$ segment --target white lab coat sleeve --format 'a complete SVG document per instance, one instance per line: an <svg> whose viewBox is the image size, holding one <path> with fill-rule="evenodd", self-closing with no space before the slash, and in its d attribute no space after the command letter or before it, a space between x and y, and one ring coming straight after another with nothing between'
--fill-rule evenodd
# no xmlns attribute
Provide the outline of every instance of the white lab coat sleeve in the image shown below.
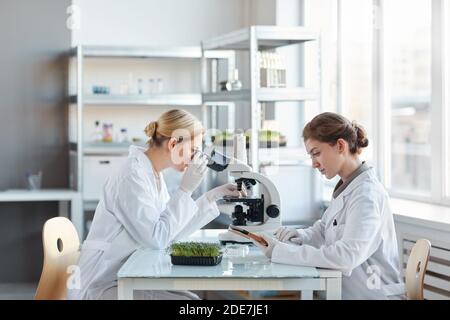
<svg viewBox="0 0 450 320"><path fill-rule="evenodd" d="M304 229L298 229L299 236L301 244L308 245L318 248L324 243L324 222L321 220L317 220L311 227Z"/></svg>
<svg viewBox="0 0 450 320"><path fill-rule="evenodd" d="M349 276L352 270L368 259L376 250L381 240L381 222L380 209L378 204L369 193L363 195L359 195L349 204L346 222L344 225L333 227L330 228L338 228L329 231L326 235L331 237L337 236L337 240L330 245L324 245L318 248L308 245L295 245L283 243L277 244L274 248L271 261L281 263L336 269L342 271L345 275ZM332 232L340 232L338 227L343 228L342 239Z"/></svg>
<svg viewBox="0 0 450 320"><path fill-rule="evenodd" d="M114 212L116 217L124 227L137 242L144 246L159 249L165 248L175 237L191 220L197 211L197 205L189 194L179 189L175 192L166 205L165 210L158 210L160 207L158 195L152 193L147 181L136 174L132 174L123 180L120 184L116 198Z"/></svg>
<svg viewBox="0 0 450 320"><path fill-rule="evenodd" d="M219 216L219 210L217 205L215 201L211 202L207 199L206 195L203 195L196 200L196 204L198 209L188 225L183 228L177 236L175 240L179 240L187 237L207 224Z"/></svg>

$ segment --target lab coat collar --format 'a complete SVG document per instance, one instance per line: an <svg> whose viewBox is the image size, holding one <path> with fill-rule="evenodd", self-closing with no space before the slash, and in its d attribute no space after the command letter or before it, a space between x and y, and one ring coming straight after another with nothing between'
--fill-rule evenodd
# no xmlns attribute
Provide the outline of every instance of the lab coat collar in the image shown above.
<svg viewBox="0 0 450 320"><path fill-rule="evenodd" d="M128 157L137 159L137 160L141 165L147 169L153 174L153 166L149 158L144 153L147 149L143 147L132 145L131 145L129 149L129 153Z"/></svg>
<svg viewBox="0 0 450 320"><path fill-rule="evenodd" d="M358 186L360 185L362 181L368 179L372 179L373 175L374 175L374 171L373 167L370 167L369 169L363 172L356 177L342 192L337 198L339 198L341 196L343 197L347 195L351 192Z"/></svg>
<svg viewBox="0 0 450 320"><path fill-rule="evenodd" d="M360 185L363 180L372 178L374 169L372 167L367 170L363 172L354 179L338 196L331 201L329 209L326 212L323 218L327 220L330 225L334 217L341 211L344 206L344 197L353 191L356 187Z"/></svg>

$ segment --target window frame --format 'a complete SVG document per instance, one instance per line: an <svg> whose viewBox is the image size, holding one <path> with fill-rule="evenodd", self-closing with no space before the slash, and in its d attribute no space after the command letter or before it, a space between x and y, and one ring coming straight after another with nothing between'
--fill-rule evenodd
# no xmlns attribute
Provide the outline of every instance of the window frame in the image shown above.
<svg viewBox="0 0 450 320"><path fill-rule="evenodd" d="M384 44L389 34L386 30L387 26L384 19L384 0L373 0L374 14L374 44L373 48L374 88L373 108L375 108L374 126L375 130L375 163L379 170L380 179L388 190L391 196L407 199L445 205L450 205L450 196L448 190L449 170L447 164L449 160L449 150L448 137L450 121L448 119L448 94L446 90L448 83L449 73L447 53L449 45L445 36L448 32L448 4L446 0L430 0L432 8L431 13L431 111L430 119L432 124L431 129L431 191L429 196L421 192L409 192L393 189L391 185L391 122L390 89L388 85L389 81L389 60L384 50Z"/></svg>
<svg viewBox="0 0 450 320"><path fill-rule="evenodd" d="M430 120L432 124L430 133L431 149L431 191L427 194L419 191L415 192L398 190L391 187L391 123L392 117L390 97L391 93L389 77L390 63L391 59L386 54L384 46L389 36L389 31L385 18L385 2L390 0L372 0L373 12L372 78L372 102L373 162L380 180L385 186L391 196L406 199L428 203L450 206L450 152L450 5L448 0L430 0L431 6L431 108ZM338 113L342 113L343 109L342 102L342 30L340 22L342 18L342 0L337 0L337 80L336 104Z"/></svg>

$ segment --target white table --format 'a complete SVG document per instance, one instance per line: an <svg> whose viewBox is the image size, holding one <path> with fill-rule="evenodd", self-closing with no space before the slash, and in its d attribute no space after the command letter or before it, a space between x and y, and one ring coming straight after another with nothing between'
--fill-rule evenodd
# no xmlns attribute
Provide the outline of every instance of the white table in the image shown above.
<svg viewBox="0 0 450 320"><path fill-rule="evenodd" d="M171 264L170 257L165 250L141 249L132 254L118 272L118 299L133 300L133 290L281 290L302 291L302 299L312 299L312 291L325 291L326 299L341 300L341 272L333 270L320 269L312 267L294 266L272 263L256 248L252 247L247 257L243 258L223 258L221 264L214 266L180 266ZM217 235L224 230L200 230L192 235L188 240L197 241L217 242Z"/></svg>
<svg viewBox="0 0 450 320"><path fill-rule="evenodd" d="M59 205L59 216L70 218L72 222L73 222L81 240L84 236L82 202L80 193L74 190L64 189L43 189L37 190L15 189L5 190L0 192L0 202L25 202L56 201ZM69 209L69 202L70 204L70 212Z"/></svg>

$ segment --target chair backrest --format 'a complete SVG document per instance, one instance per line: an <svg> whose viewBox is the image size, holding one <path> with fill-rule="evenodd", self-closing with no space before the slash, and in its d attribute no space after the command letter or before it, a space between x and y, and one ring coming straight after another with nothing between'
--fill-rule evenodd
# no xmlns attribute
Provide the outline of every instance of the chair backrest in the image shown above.
<svg viewBox="0 0 450 320"><path fill-rule="evenodd" d="M415 300L424 300L423 293L424 279L427 266L430 254L431 244L428 240L424 239L418 239L412 249L410 255L408 259L405 277L406 293L408 299Z"/></svg>
<svg viewBox="0 0 450 320"><path fill-rule="evenodd" d="M67 280L69 275L68 268L77 264L79 256L80 240L77 232L73 224L69 219L62 217L57 217L48 220L44 225L42 235L43 241L44 259L42 272L35 296L35 300L60 300L66 298L67 284Z"/></svg>

